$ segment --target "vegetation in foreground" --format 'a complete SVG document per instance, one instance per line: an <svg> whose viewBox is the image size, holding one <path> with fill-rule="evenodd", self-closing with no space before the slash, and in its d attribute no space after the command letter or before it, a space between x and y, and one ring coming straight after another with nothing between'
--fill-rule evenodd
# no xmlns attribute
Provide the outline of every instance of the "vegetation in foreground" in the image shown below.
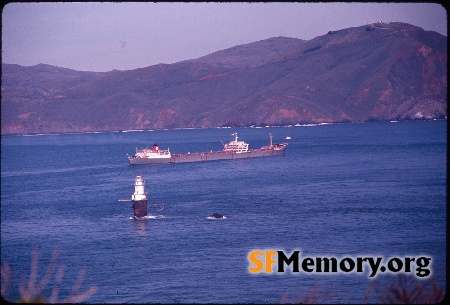
<svg viewBox="0 0 450 305"><path fill-rule="evenodd" d="M367 291L364 297L361 301L361 304L437 304L442 302L445 297L445 292L433 277L425 280L416 278L412 275L408 276L404 274L400 274L393 277L385 278L378 277L376 280L369 281ZM282 299L281 303L288 304L321 304L332 303L330 298L335 297L337 293L325 291L318 285L314 285L307 294L298 294L291 299L287 293L282 295ZM343 302L349 301L344 298Z"/></svg>
<svg viewBox="0 0 450 305"><path fill-rule="evenodd" d="M32 251L31 268L28 280L22 277L18 288L20 296L18 300L10 300L8 299L12 283L12 276L16 274L12 272L8 262L2 262L1 269L1 294L4 300L20 303L76 303L83 302L96 293L97 287L92 285L84 292L79 291L85 276L85 269L80 270L79 274L72 287L68 296L60 298L60 286L64 276L66 266L58 261L58 257L60 253L60 247L56 247L52 254L51 260L42 278L38 280L38 261L39 257L38 248L35 246ZM51 292L49 296L45 295L44 291L47 289L49 284L51 284Z"/></svg>
<svg viewBox="0 0 450 305"><path fill-rule="evenodd" d="M28 279L22 278L18 287L19 291L19 299L11 302L24 303L79 303L87 300L96 293L98 288L95 286L91 286L84 292L79 291L85 276L85 270L81 269L67 297L60 298L59 293L66 266L58 261L58 257L60 253L60 247L56 247L53 252L50 262L42 278L38 280L38 261L39 257L38 248L35 246L32 251L32 255L30 272ZM366 304L436 304L442 302L445 296L445 292L433 277L425 280L402 274L396 276L387 278L380 277L368 283L368 289L361 303ZM316 284L305 294L298 294L294 297L289 297L288 293L282 294L280 303L289 304L325 304L331 302L331 298L336 297L337 293L324 290L320 285ZM12 279L13 273L7 261L1 264L1 294L4 300L12 301L8 299L12 283ZM47 287L51 287L50 295L45 295L45 291L50 291Z"/></svg>

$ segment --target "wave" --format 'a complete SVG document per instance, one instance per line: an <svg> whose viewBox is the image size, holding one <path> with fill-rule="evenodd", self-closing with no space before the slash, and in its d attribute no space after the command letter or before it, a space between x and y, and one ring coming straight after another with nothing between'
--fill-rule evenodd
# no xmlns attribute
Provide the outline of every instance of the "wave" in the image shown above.
<svg viewBox="0 0 450 305"><path fill-rule="evenodd" d="M296 124L293 126L298 127L312 127L326 125L330 125L335 123L329 123L323 122L325 123L317 123L301 124Z"/></svg>
<svg viewBox="0 0 450 305"><path fill-rule="evenodd" d="M211 216L207 216L202 219L213 220L218 220L227 219L227 217L225 216L221 217L223 218L218 218Z"/></svg>
<svg viewBox="0 0 450 305"><path fill-rule="evenodd" d="M117 132L115 131L86 131L84 132L73 132L55 133L46 133L28 134L24 134L14 135L17 136L31 137L38 136L57 136L72 135L91 134L100 134L104 133Z"/></svg>
<svg viewBox="0 0 450 305"><path fill-rule="evenodd" d="M29 137L40 136L55 136L60 135L62 134L55 133L51 133L47 134L44 133L40 134L30 134L16 135L19 136Z"/></svg>
<svg viewBox="0 0 450 305"><path fill-rule="evenodd" d="M81 133L90 134L97 134L108 133L111 131L89 131L87 132L83 132Z"/></svg>
<svg viewBox="0 0 450 305"><path fill-rule="evenodd" d="M142 217L145 219L158 219L165 218L165 216L163 215L149 215Z"/></svg>
<svg viewBox="0 0 450 305"><path fill-rule="evenodd" d="M132 216L128 218L130 219L142 220L147 219L162 219L167 217L163 215L149 215L139 218Z"/></svg>

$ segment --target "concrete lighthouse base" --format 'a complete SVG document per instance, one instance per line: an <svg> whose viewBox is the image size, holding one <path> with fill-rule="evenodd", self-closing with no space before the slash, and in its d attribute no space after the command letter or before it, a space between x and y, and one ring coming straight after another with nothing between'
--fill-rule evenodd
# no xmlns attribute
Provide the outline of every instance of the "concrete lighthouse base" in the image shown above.
<svg viewBox="0 0 450 305"><path fill-rule="evenodd" d="M147 211L148 207L147 200L140 200L138 201L133 201L133 205L134 215L135 217L140 218L146 216L147 216Z"/></svg>

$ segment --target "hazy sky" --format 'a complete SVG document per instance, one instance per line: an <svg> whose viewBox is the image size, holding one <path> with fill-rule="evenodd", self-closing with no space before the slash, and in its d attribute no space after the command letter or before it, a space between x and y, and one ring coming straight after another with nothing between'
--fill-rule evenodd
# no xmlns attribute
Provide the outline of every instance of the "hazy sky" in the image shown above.
<svg viewBox="0 0 450 305"><path fill-rule="evenodd" d="M110 71L114 69L125 70L140 68L161 63L171 63L200 57L216 51L277 36L293 37L308 40L325 34L330 30L337 30L364 25L376 21L395 21L408 23L428 30L432 30L447 36L447 12L441 4L425 3L257 3L238 2L234 3L107 3L66 3L10 3L3 7L2 16L2 62L28 66L43 63L83 71Z"/></svg>

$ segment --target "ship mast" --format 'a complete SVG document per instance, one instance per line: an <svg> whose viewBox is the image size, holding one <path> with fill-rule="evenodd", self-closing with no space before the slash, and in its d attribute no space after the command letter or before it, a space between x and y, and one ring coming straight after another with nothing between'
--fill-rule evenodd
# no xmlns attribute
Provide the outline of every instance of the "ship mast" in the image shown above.
<svg viewBox="0 0 450 305"><path fill-rule="evenodd" d="M238 136L237 137L237 132L235 133L231 134L235 136L235 137L234 141L237 142Z"/></svg>

